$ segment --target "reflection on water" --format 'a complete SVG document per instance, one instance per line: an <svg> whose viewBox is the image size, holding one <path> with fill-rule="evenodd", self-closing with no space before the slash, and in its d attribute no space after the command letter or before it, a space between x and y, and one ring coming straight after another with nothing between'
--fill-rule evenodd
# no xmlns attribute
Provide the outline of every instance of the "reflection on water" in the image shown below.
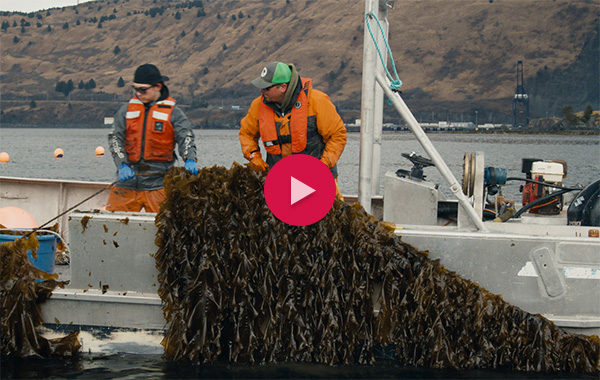
<svg viewBox="0 0 600 380"><path fill-rule="evenodd" d="M564 373L552 374L506 371L474 370L470 371L436 370L426 368L402 367L391 363L381 363L371 366L364 365L332 366L312 364L287 363L263 365L232 365L226 364L192 365L184 363L164 361L159 355L138 355L125 353L116 355L95 355L83 354L75 358L63 359L10 359L2 358L1 369L3 379L177 379L281 379L302 378L325 379L471 379L598 379L598 375Z"/></svg>

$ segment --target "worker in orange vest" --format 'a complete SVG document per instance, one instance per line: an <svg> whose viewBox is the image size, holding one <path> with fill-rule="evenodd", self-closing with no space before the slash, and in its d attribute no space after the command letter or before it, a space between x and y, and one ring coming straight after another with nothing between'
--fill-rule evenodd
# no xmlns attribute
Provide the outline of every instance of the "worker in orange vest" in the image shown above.
<svg viewBox="0 0 600 380"><path fill-rule="evenodd" d="M143 208L148 212L159 212L161 203L166 198L163 183L164 176L177 160L175 149L177 144L179 155L185 163L185 168L192 174L197 174L196 149L192 125L180 108L176 106L176 102L169 94L169 90L165 83L169 78L162 75L154 64L143 64L136 69L132 86L134 97L117 111L112 128L108 137L111 154L118 169L118 182L112 188L105 208L110 211L139 211Z"/></svg>

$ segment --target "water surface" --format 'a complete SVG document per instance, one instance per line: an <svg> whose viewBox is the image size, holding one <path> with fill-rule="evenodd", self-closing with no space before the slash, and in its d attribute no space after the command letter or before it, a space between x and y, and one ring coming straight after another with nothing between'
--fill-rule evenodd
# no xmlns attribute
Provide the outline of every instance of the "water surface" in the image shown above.
<svg viewBox="0 0 600 380"><path fill-rule="evenodd" d="M10 156L10 163L0 164L0 175L33 178L45 178L111 182L116 180L116 169L108 149L108 129L58 129L30 128L26 129L0 128L0 152L7 152ZM522 158L553 159L567 161L568 170L564 185L573 187L588 184L600 177L600 136L495 134L429 133L428 136L458 181L462 181L464 156L465 152L483 151L485 155L485 166L506 167L509 177L525 177L521 172ZM246 163L235 130L195 130L199 167L222 166L230 168L233 162ZM381 151L380 187L383 194L385 172L411 168L411 163L400 154L413 152L428 157L418 142L409 132L384 133ZM360 133L349 133L346 147L338 163L340 188L344 194L357 194L360 150ZM425 169L426 179L440 185L445 194L451 195L445 180L434 167ZM504 189L505 195L514 200L520 200L519 186L524 182L512 181ZM106 153L102 158L95 155L96 146L104 146ZM65 153L63 158L55 159L53 153L56 148L62 148Z"/></svg>

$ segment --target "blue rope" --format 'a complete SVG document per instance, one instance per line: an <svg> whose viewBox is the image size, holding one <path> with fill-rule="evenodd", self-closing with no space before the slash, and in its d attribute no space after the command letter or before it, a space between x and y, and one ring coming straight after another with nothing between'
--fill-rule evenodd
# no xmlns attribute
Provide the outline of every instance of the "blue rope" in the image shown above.
<svg viewBox="0 0 600 380"><path fill-rule="evenodd" d="M366 14L365 21L370 34L379 55L379 56L388 78L389 78L391 83L390 88L394 91L398 92L401 86L402 86L402 82L399 78L397 73L396 68L392 55L391 49L385 36L383 29L379 20L377 16L374 13L370 12ZM387 49L390 59L394 74L396 79L394 79L388 70L379 47L371 29L369 21L369 16L373 17L376 20Z"/></svg>

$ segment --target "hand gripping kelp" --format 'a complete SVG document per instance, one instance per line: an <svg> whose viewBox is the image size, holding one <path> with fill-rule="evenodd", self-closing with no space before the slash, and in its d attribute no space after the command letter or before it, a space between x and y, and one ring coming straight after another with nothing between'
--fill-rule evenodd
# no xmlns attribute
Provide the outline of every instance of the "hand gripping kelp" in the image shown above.
<svg viewBox="0 0 600 380"><path fill-rule="evenodd" d="M174 168L165 178L166 199L156 219L158 251L156 257L160 283L159 291L168 328L163 344L166 358L201 363L221 361L251 363L296 362L339 364L377 362L381 352L391 352L397 364L460 369L488 368L534 371L599 371L600 338L567 333L540 315L532 315L509 304L501 298L447 270L437 261L429 260L426 254L402 242L389 226L372 218L357 205L352 206L336 200L329 214L318 223L303 227L290 226L275 218L266 205L263 193L265 174L234 164L232 168L213 167L193 176L181 168Z"/></svg>
<svg viewBox="0 0 600 380"><path fill-rule="evenodd" d="M52 339L47 339L40 335L36 329L43 323L40 306L57 286L64 286L63 282L57 281L58 275L47 273L35 267L30 261L26 252L31 249L34 259L39 245L36 233L18 239L0 244L0 269L1 273L0 284L1 320L1 354L8 356L33 356L42 357L74 355L80 349L81 345L77 338L78 332L73 332L62 338ZM36 279L43 280L36 283Z"/></svg>

